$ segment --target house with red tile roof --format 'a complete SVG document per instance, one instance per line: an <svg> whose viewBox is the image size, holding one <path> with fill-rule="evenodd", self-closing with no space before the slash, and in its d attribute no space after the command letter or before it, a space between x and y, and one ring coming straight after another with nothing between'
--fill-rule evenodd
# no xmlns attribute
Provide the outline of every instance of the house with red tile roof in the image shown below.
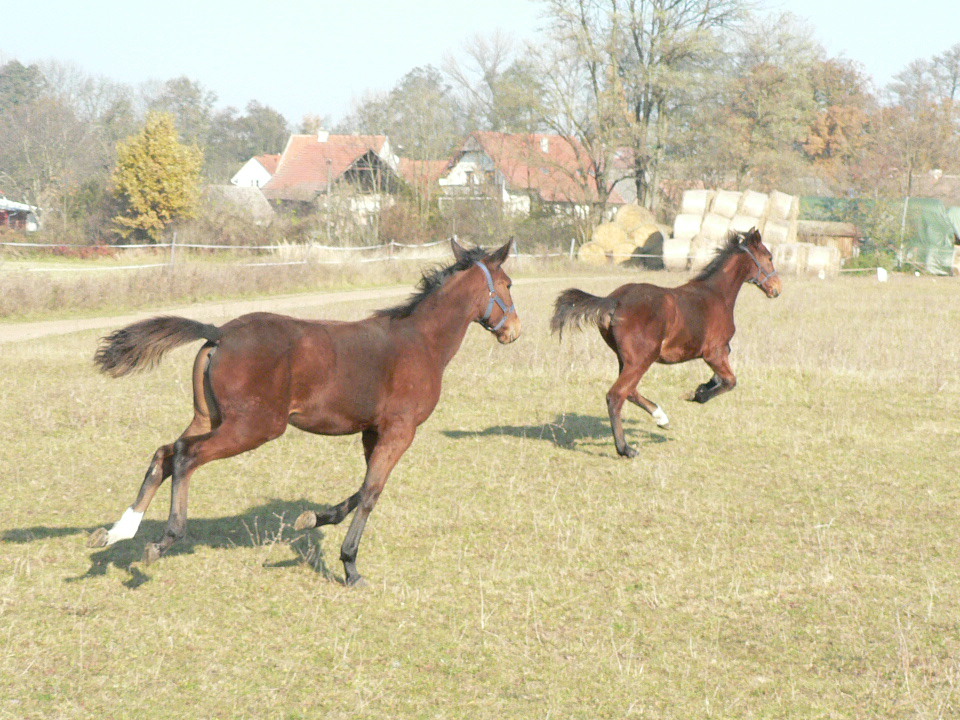
<svg viewBox="0 0 960 720"><path fill-rule="evenodd" d="M254 157L247 161L241 168L230 180L231 184L238 187L262 187L267 184L275 172L281 156L277 154L262 154Z"/></svg>
<svg viewBox="0 0 960 720"><path fill-rule="evenodd" d="M317 134L291 136L281 156L270 181L262 187L263 194L272 202L323 203L323 197L339 192L359 198L366 195L366 201L358 204L370 207L379 206L381 194L395 190L400 179L398 173L399 160L393 152L387 137L382 135L336 135L320 130Z"/></svg>
<svg viewBox="0 0 960 720"><path fill-rule="evenodd" d="M447 171L438 181L442 189L441 208L447 209L458 201L476 199L499 200L506 212L513 214L528 214L537 206L584 216L600 201L595 174L591 168L591 160L584 147L576 140L557 135L543 134L513 134L479 131L469 136L450 162ZM623 199L615 189L607 199L607 204L624 204Z"/></svg>

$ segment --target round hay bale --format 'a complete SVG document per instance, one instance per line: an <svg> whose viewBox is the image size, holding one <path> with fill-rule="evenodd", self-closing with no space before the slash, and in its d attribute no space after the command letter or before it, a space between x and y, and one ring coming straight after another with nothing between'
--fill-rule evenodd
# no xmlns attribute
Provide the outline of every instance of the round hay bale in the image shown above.
<svg viewBox="0 0 960 720"><path fill-rule="evenodd" d="M617 246L611 249L610 256L614 264L621 265L635 260L634 256L638 251L636 244L628 240L628 241Z"/></svg>
<svg viewBox="0 0 960 720"><path fill-rule="evenodd" d="M673 237L675 238L688 240L700 232L702 221L702 216L695 214L681 214L676 216L673 227Z"/></svg>
<svg viewBox="0 0 960 720"><path fill-rule="evenodd" d="M644 246L649 238L654 234L660 232L659 227L655 224L645 224L636 228L628 234L628 240L634 243L636 247L640 247Z"/></svg>
<svg viewBox="0 0 960 720"><path fill-rule="evenodd" d="M700 233L708 240L714 243L720 243L726 241L730 228L730 218L715 213L711 213L704 217Z"/></svg>
<svg viewBox="0 0 960 720"><path fill-rule="evenodd" d="M729 219L736 215L739 205L742 193L733 191L718 191L713 201L710 211L714 214L720 215Z"/></svg>
<svg viewBox="0 0 960 720"><path fill-rule="evenodd" d="M616 246L620 245L627 241L627 234L620 226L615 223L608 222L598 225L594 230L591 240L605 250L611 250Z"/></svg>
<svg viewBox="0 0 960 720"><path fill-rule="evenodd" d="M769 197L766 193L762 193L748 190L743 193L740 203L739 210L739 214L759 218L765 215Z"/></svg>
<svg viewBox="0 0 960 720"><path fill-rule="evenodd" d="M680 214L694 214L702 216L707 212L714 197L714 192L709 190L687 190L682 194Z"/></svg>
<svg viewBox="0 0 960 720"><path fill-rule="evenodd" d="M729 229L734 232L745 233L754 228L762 230L763 221L761 217L742 214L737 214L730 222Z"/></svg>
<svg viewBox="0 0 960 720"><path fill-rule="evenodd" d="M608 260L605 249L595 242L587 242L580 246L577 254L578 260L589 265L600 266L607 264Z"/></svg>
<svg viewBox="0 0 960 720"><path fill-rule="evenodd" d="M678 272L687 270L691 241L687 238L668 238L663 240L663 265L666 270Z"/></svg>
<svg viewBox="0 0 960 720"><path fill-rule="evenodd" d="M792 217L794 205L795 197L791 195L777 191L775 191L769 195L767 206L767 216L772 219L783 221L788 220Z"/></svg>
<svg viewBox="0 0 960 720"><path fill-rule="evenodd" d="M637 228L644 225L655 224L655 218L652 212L645 207L634 204L627 204L620 207L616 214L615 222L628 234Z"/></svg>
<svg viewBox="0 0 960 720"><path fill-rule="evenodd" d="M838 248L834 246L823 246L813 245L808 248L806 273L820 275L824 277L832 277L838 275L840 268L840 253Z"/></svg>
<svg viewBox="0 0 960 720"><path fill-rule="evenodd" d="M773 256L774 266L781 275L796 275L806 272L808 251L811 245L807 243L782 243L773 248Z"/></svg>
<svg viewBox="0 0 960 720"><path fill-rule="evenodd" d="M765 222L762 234L762 241L769 247L790 242L790 225L785 222L769 219Z"/></svg>

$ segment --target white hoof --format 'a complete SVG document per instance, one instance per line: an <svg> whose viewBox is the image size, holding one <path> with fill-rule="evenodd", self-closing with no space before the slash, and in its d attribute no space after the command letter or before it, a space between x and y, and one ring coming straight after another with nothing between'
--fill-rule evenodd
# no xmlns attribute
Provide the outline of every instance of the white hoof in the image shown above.
<svg viewBox="0 0 960 720"><path fill-rule="evenodd" d="M666 427L669 423L669 419L665 412L658 406L652 414L652 416L656 423L657 427Z"/></svg>
<svg viewBox="0 0 960 720"><path fill-rule="evenodd" d="M120 520L115 523L107 533L106 544L111 545L121 540L129 539L134 537L142 520L144 513L133 510L133 508L128 508L123 514Z"/></svg>

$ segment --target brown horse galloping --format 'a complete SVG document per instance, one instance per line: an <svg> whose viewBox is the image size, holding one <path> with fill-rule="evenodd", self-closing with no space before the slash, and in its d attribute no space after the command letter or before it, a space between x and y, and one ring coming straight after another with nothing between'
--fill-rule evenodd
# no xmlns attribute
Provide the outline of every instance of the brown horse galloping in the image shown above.
<svg viewBox="0 0 960 720"><path fill-rule="evenodd" d="M735 387L736 379L729 363L730 341L735 332L734 307L740 289L745 282L756 284L770 298L778 297L782 288L781 281L772 263L772 257L755 228L746 233L733 234L716 256L694 279L676 288L669 289L650 284L629 284L619 287L606 297L597 297L577 289L568 289L558 296L550 326L555 333L570 325L579 327L585 322L595 323L605 341L618 356L620 375L607 394L607 405L617 451L621 456L634 457L638 452L625 441L621 412L625 399L651 413L658 426L667 426L668 418L658 405L637 392L639 380L654 362L672 364L702 358L714 372L713 378L699 386L689 399L701 403Z"/></svg>
<svg viewBox="0 0 960 720"><path fill-rule="evenodd" d="M451 240L456 263L423 275L417 291L406 303L357 322L311 321L266 313L247 314L219 327L177 317L157 317L131 325L103 338L94 360L101 371L116 377L155 364L167 350L192 341L205 340L193 366L194 418L178 440L157 449L134 503L111 528L93 531L87 545L100 548L135 535L145 511L165 478L172 476L171 509L163 538L146 546L143 562L155 561L186 533L188 488L193 472L203 464L251 450L283 434L288 424L311 433L330 435L361 434L367 469L360 490L324 513L303 512L294 525L297 530L338 523L356 509L340 551L348 586L363 580L356 567L358 548L366 522L394 466L413 440L416 428L430 416L439 399L443 371L460 347L470 324L476 321L506 344L518 338L522 327L510 295L511 280L500 267L509 255L511 241L489 255L481 247L468 250Z"/></svg>

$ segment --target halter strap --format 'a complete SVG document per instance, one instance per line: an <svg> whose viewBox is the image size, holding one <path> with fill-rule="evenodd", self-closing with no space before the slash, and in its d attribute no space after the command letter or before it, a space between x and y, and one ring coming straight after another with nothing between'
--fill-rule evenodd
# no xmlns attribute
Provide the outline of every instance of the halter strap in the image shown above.
<svg viewBox="0 0 960 720"><path fill-rule="evenodd" d="M748 281L749 282L761 287L763 283L772 278L778 276L778 272L774 268L773 272L768 272L764 270L757 258L746 245L740 245L740 250L746 253L753 261L757 267L757 275Z"/></svg>
<svg viewBox="0 0 960 720"><path fill-rule="evenodd" d="M484 328L492 332L495 332L501 329L505 323L509 314L515 311L515 305L507 306L497 293L494 286L492 275L483 262L477 261L475 264L480 267L483 272L486 279L490 296L488 305L483 316L479 321ZM500 307L502 314L501 320L495 326L491 326L489 322L495 304Z"/></svg>

